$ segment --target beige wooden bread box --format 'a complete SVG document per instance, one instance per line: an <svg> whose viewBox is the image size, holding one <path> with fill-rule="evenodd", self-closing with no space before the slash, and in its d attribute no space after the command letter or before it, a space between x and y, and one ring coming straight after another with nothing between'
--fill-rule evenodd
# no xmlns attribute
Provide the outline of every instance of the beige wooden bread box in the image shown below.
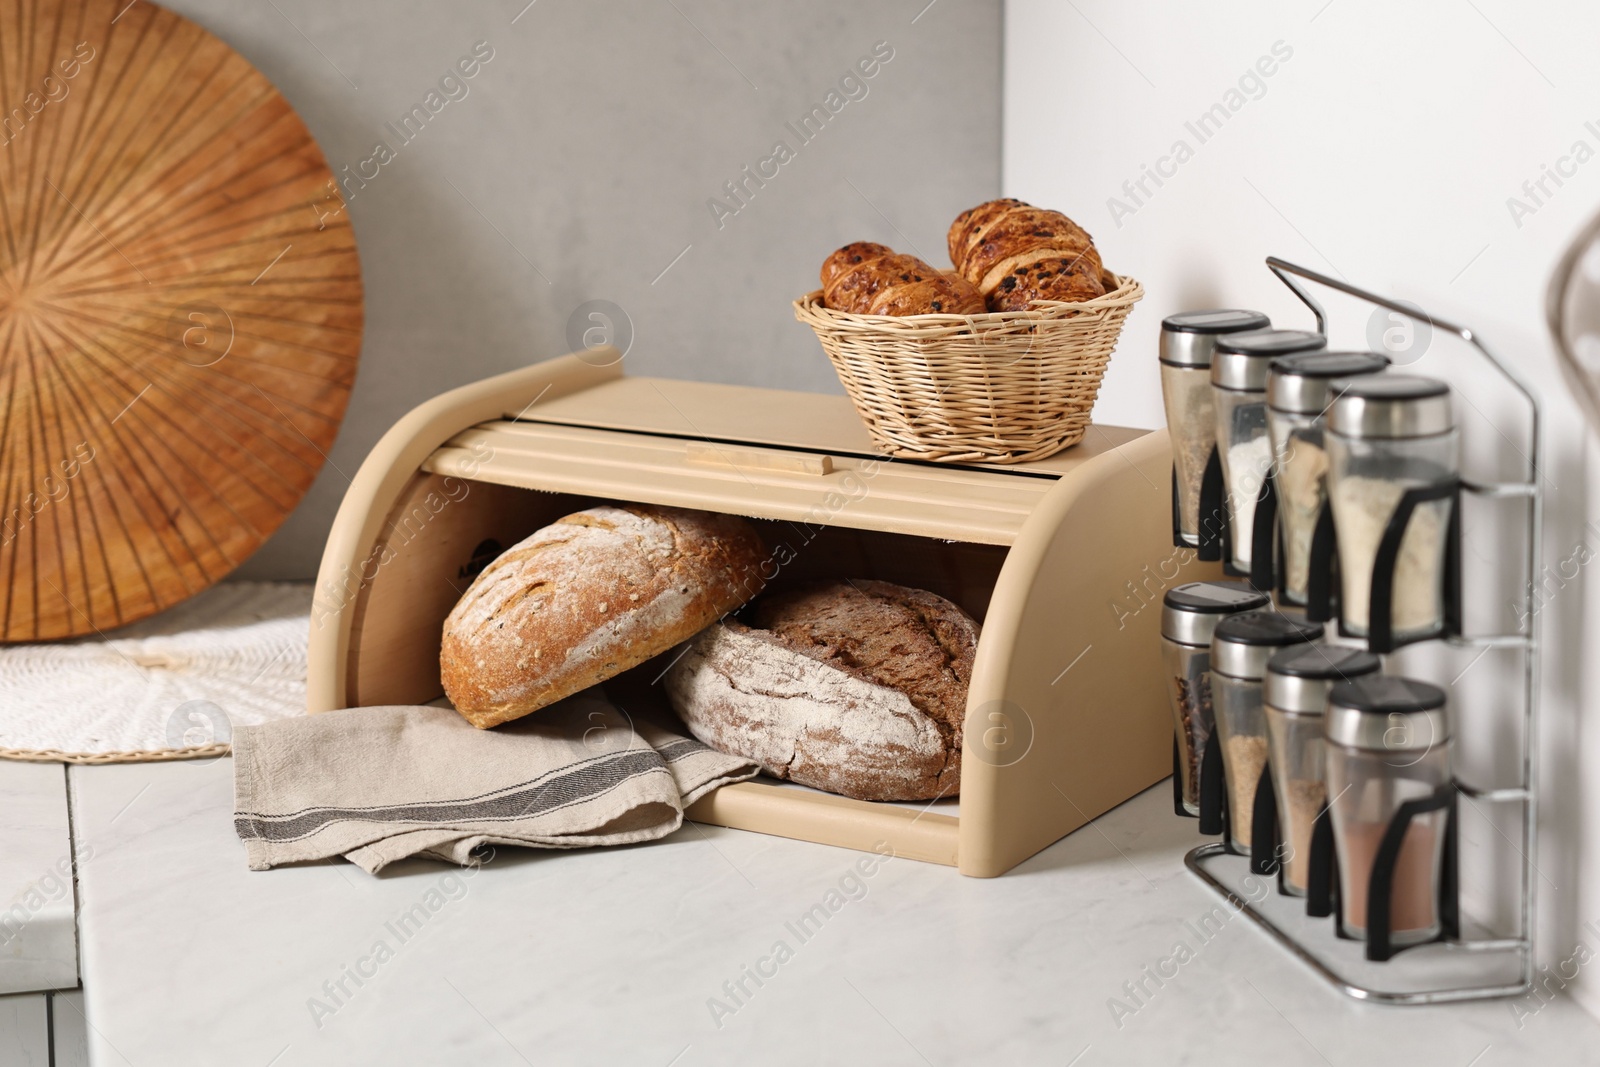
<svg viewBox="0 0 1600 1067"><path fill-rule="evenodd" d="M406 414L377 444L351 483L331 531L318 579L310 632L309 711L426 702L440 697L441 623L478 570L503 550L554 519L597 501L634 501L735 513L756 520L770 544L788 544L773 584L819 577L869 577L932 590L966 608L983 626L969 692L959 801L924 806L861 802L786 783L750 782L724 787L689 809L695 821L865 850L889 846L900 856L953 865L969 876L994 877L1171 773L1172 724L1165 695L1158 634L1161 592L1175 584L1218 575L1171 546L1167 433L1095 426L1082 444L1043 461L1007 466L914 463L878 454L847 398L624 375L615 351L593 348L449 391Z"/></svg>

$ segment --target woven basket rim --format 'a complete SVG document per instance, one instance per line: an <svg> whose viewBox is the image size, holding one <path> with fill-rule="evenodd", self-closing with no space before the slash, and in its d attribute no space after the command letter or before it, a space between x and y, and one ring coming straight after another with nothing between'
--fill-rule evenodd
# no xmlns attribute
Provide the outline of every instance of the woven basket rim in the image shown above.
<svg viewBox="0 0 1600 1067"><path fill-rule="evenodd" d="M1119 283L1115 290L1087 301L1077 302L1039 301L1034 307L1019 311L964 314L938 313L904 316L875 315L842 311L825 307L822 289L814 290L792 302L797 318L817 317L837 327L908 332L919 327L947 331L953 326L1007 326L1022 322L1046 322L1076 317L1081 313L1130 307L1144 296L1142 284L1132 276L1113 274Z"/></svg>

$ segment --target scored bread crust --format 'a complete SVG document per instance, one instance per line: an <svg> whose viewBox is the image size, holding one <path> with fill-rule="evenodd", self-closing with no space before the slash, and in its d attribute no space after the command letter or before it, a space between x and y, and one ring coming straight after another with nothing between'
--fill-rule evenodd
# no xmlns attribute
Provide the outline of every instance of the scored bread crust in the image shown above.
<svg viewBox="0 0 1600 1067"><path fill-rule="evenodd" d="M820 272L821 287L826 290L837 275L866 261L893 254L893 250L887 246L875 242L861 241L845 245L829 255L822 265Z"/></svg>
<svg viewBox="0 0 1600 1067"><path fill-rule="evenodd" d="M651 505L595 506L557 520L503 553L478 576L448 616L443 629L440 659L442 685L457 710L476 727L485 728L518 718L631 668L690 637L761 590L765 548L753 525L735 516Z"/></svg>
<svg viewBox="0 0 1600 1067"><path fill-rule="evenodd" d="M862 314L867 314L872 302L881 291L892 286L913 283L940 276L938 272L916 256L897 253L866 260L837 274L830 285L824 290L824 305L831 309Z"/></svg>
<svg viewBox="0 0 1600 1067"><path fill-rule="evenodd" d="M664 684L674 707L697 738L717 749L755 760L774 776L854 798L869 800L922 800L958 795L965 706L979 626L956 605L934 594L885 582L827 583L757 604L755 628L728 618L697 636L667 673Z"/></svg>

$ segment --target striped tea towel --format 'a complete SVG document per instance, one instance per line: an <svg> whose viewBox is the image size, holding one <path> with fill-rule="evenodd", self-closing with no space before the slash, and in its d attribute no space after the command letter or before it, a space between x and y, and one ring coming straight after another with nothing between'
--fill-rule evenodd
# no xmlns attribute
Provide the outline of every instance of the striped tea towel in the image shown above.
<svg viewBox="0 0 1600 1067"><path fill-rule="evenodd" d="M562 848L635 843L660 838L680 827L684 807L719 785L754 777L758 767L642 719L634 721L595 687L495 730L477 730L449 707L399 706L358 708L244 727L234 735L236 827L252 870L341 855L372 873L399 859L419 855L465 864L483 844Z"/></svg>

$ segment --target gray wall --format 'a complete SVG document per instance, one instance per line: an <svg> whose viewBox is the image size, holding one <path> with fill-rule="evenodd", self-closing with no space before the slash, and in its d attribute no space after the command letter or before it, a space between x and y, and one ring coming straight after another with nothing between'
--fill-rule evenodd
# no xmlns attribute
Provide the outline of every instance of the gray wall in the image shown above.
<svg viewBox="0 0 1600 1067"><path fill-rule="evenodd" d="M295 515L240 572L250 577L310 577L347 481L378 436L411 406L445 389L567 351L568 319L588 300L612 301L632 322L629 372L824 391L840 389L811 333L793 320L789 301L813 287L822 256L847 240L874 239L944 262L944 230L955 213L999 190L1001 10L992 0L896 0L868 5L846 0L757 5L728 0L641 0L602 4L575 0L408 2L170 0L168 6L200 22L257 65L301 112L337 173L370 157L381 138L395 156L349 198L366 284L367 328L356 391L331 461ZM413 140L404 144L389 129L481 40L494 54ZM819 103L881 40L894 53L808 144L785 127ZM795 154L736 214L717 220L706 203L730 181L771 155L781 139Z"/></svg>

